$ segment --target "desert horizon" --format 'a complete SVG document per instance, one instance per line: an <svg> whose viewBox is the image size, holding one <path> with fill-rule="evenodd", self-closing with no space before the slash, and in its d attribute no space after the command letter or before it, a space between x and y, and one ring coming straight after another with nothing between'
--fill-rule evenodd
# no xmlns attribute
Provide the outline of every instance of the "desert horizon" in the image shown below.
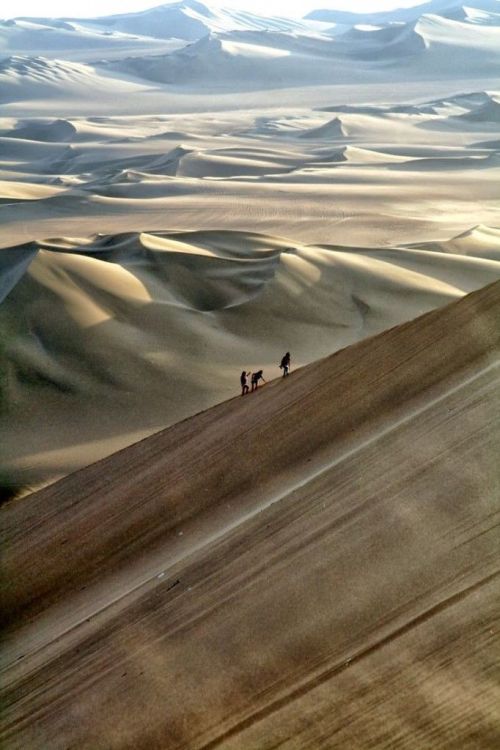
<svg viewBox="0 0 500 750"><path fill-rule="evenodd" d="M5 645L1 666L6 721L0 735L7 750L81 750L338 749L495 748L500 738L495 552L500 495L497 463L500 246L500 0L436 0L389 8L304 6L303 14L192 0L182 0L113 14L106 11L39 16L9 7L0 23L0 494L4 549ZM241 398L240 372L263 372L263 386ZM285 351L292 355L289 379L279 366Z"/></svg>

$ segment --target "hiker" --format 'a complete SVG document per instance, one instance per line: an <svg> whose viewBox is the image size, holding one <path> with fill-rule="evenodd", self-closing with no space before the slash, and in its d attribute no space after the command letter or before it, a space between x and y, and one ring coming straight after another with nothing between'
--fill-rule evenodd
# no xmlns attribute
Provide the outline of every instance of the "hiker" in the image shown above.
<svg viewBox="0 0 500 750"><path fill-rule="evenodd" d="M281 361L280 367L283 371L283 377L285 377L289 375L290 365L290 361L291 357L290 352L287 352L284 356Z"/></svg>
<svg viewBox="0 0 500 750"><path fill-rule="evenodd" d="M243 371L241 375L240 379L242 390L242 396L243 396L249 393L248 378L250 375L250 373L246 373L246 371Z"/></svg>
<svg viewBox="0 0 500 750"><path fill-rule="evenodd" d="M252 392L253 392L258 389L259 385L259 381L261 380L265 383L266 382L263 376L263 371L261 370L252 374L251 382L252 386Z"/></svg>

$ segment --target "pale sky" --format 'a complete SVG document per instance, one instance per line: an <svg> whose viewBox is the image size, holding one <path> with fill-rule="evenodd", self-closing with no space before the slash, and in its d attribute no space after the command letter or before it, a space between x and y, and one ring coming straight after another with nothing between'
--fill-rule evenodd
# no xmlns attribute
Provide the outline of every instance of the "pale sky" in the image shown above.
<svg viewBox="0 0 500 750"><path fill-rule="evenodd" d="M144 10L162 4L161 0L100 0L52 0L1 0L0 9L0 18L8 18L18 16L58 17L62 16L85 17ZM311 10L322 8L330 8L360 12L371 12L399 7L408 7L420 4L426 0L215 0L212 4L218 6L243 9L269 15L301 16ZM213 0L205 0L208 6Z"/></svg>

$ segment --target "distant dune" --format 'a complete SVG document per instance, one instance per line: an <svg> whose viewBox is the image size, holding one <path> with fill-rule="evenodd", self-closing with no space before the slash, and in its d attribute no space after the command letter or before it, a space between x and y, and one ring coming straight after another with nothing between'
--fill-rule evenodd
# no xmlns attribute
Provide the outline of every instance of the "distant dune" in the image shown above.
<svg viewBox="0 0 500 750"><path fill-rule="evenodd" d="M93 28L83 21L69 22L58 19L18 19L0 23L0 55L21 55L38 56L84 62L91 62L104 56L108 59L133 54L165 53L185 44L184 40L160 40L138 35Z"/></svg>
<svg viewBox="0 0 500 750"><path fill-rule="evenodd" d="M455 0L432 0L407 8L401 8L384 12L368 13L353 13L335 10L319 9L310 13L307 18L327 23L336 23L344 25L384 25L394 23L409 23L419 19L422 15L431 14L446 18L458 17L469 22L474 23L485 16L500 14L500 0L472 0L466 3Z"/></svg>
<svg viewBox="0 0 500 750"><path fill-rule="evenodd" d="M142 82L130 81L119 74L103 73L87 64L19 55L0 60L0 84L3 102L8 103L28 100L33 103L45 99L55 101L62 99L76 100L82 98L87 101L91 99L97 103L110 100L119 94L123 96L134 96L145 90L146 84Z"/></svg>
<svg viewBox="0 0 500 750"><path fill-rule="evenodd" d="M240 10L211 7L195 0L183 0L152 7L144 11L82 19L69 17L65 19L43 18L19 18L0 25L0 44L3 36L6 44L43 45L43 32L51 31L51 44L65 47L78 46L97 49L107 46L109 50L138 46L148 37L152 46L161 46L158 40L169 41L173 40L195 41L212 32L243 30L302 32L311 31L317 27L305 21L261 16ZM78 36L76 43L70 44L68 33Z"/></svg>
<svg viewBox="0 0 500 750"><path fill-rule="evenodd" d="M209 6L195 0L179 0L181 1L162 5L141 12L94 18L91 22L94 26L134 33L140 33L156 38L170 38L174 37L190 41L195 41L212 32L236 30L285 31L290 32L311 30L309 23L289 18L277 18L262 16L241 10L234 10Z"/></svg>
<svg viewBox="0 0 500 750"><path fill-rule="evenodd" d="M72 19L63 22L63 27L47 19L19 19L8 25L0 26L0 55L2 46L8 58L0 63L0 84L6 102L47 98L72 99L77 94L88 97L93 88L98 99L105 92L113 97L113 85L130 97L140 94L139 80L145 88L152 83L170 87L199 90L262 91L266 89L345 84L380 83L390 80L403 82L432 80L437 76L446 78L487 76L492 78L500 76L500 25L471 23L469 17L457 18L440 15L423 15L407 23L373 27L357 24L331 36L325 28L242 14L210 10L195 1L164 6L142 13L98 19L101 31L92 30L95 21L86 21L87 26L75 25ZM49 31L51 40L48 55L42 47ZM171 41L161 44L157 38L168 35ZM105 81L112 74L122 81ZM133 81L122 80L132 75Z"/></svg>
<svg viewBox="0 0 500 750"><path fill-rule="evenodd" d="M498 651L499 449L500 287L498 283L452 305L351 347L264 387L261 392L225 403L134 446L2 510L4 576L12 583L4 590L3 711L2 739L6 748L185 748L314 748L336 744L352 748L382 748L395 736L401 749L494 747L499 689L494 676Z"/></svg>
<svg viewBox="0 0 500 750"><path fill-rule="evenodd" d="M173 85L207 86L215 89L232 87L271 88L276 86L289 87L307 84L361 83L367 78L373 82L385 80L388 74L387 66L392 66L391 77L397 81L432 78L438 69L440 76L456 77L459 72L467 75L500 73L500 52L498 44L500 27L478 26L437 16L428 15L413 23L373 29L354 27L332 37L264 31L242 30L208 34L193 44L164 56L154 57L138 57L110 63L111 68L156 82Z"/></svg>

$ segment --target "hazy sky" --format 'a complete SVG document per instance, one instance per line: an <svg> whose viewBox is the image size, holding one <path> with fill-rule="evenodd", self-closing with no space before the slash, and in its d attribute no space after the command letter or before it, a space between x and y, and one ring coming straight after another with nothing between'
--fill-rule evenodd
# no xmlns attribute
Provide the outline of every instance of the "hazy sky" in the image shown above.
<svg viewBox="0 0 500 750"><path fill-rule="evenodd" d="M56 16L94 16L142 10L162 4L161 0L91 0L15 0L0 0L0 18L7 18L17 16L41 16L45 17ZM383 10L399 7L408 7L420 4L425 0L215 0L214 5L245 9L270 15L302 15L313 9L322 8L333 8L361 12ZM209 6L211 0L205 0Z"/></svg>

